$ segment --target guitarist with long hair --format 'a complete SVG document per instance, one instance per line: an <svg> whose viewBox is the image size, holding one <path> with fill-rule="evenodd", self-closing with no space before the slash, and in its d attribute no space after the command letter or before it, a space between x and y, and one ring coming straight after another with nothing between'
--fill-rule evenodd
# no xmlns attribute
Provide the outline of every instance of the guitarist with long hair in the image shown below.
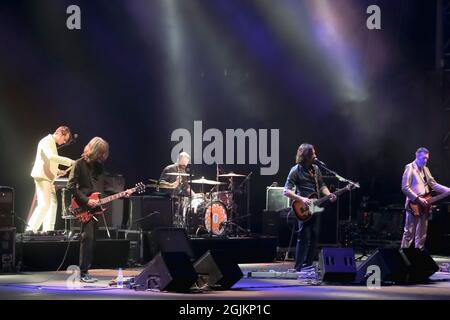
<svg viewBox="0 0 450 320"><path fill-rule="evenodd" d="M85 147L80 159L76 160L75 164L71 171L69 176L68 187L74 199L81 208L88 210L97 207L98 201L88 198L94 192L99 192L103 191L104 181L104 173L103 162L108 158L109 152L109 145L106 141L99 137L94 137ZM88 271L93 261L93 254L95 246L95 236L97 228L97 219L91 219L81 225L80 244L80 261L81 281L89 283L98 281L89 275Z"/></svg>
<svg viewBox="0 0 450 320"><path fill-rule="evenodd" d="M430 206L439 199L450 195L450 188L437 183L426 166L429 159L429 150L421 146L416 152L416 157L414 161L406 165L402 178L402 191L406 196L406 201L405 205L406 211L406 216L403 236L401 246L403 248L409 248L414 241L415 248L424 249L427 233L428 219L430 211ZM430 194L431 190L441 195L432 198Z"/></svg>
<svg viewBox="0 0 450 320"><path fill-rule="evenodd" d="M316 153L313 145L306 143L302 143L298 148L296 156L296 165L292 167L287 178L283 194L293 200L298 201L305 206L311 205L313 200L309 196L314 193L318 195L329 196L332 202L336 201L337 197L331 193L323 181L321 172L318 166L314 164L316 157ZM297 239L295 269L298 271L304 270L309 270L313 268L313 262L317 249L319 228L320 224L320 215L316 214L306 221L299 220L299 230Z"/></svg>

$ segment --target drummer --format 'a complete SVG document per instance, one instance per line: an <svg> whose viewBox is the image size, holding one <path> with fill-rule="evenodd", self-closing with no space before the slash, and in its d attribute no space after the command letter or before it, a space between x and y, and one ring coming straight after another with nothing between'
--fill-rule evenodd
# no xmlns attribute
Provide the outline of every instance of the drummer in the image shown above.
<svg viewBox="0 0 450 320"><path fill-rule="evenodd" d="M161 174L160 179L160 183L168 183L173 189L173 196L180 196L185 197L194 196L197 194L190 188L189 181L189 177L187 173L190 160L190 155L186 152L182 152L178 155L176 163L169 165L165 167ZM179 172L179 175L175 174Z"/></svg>

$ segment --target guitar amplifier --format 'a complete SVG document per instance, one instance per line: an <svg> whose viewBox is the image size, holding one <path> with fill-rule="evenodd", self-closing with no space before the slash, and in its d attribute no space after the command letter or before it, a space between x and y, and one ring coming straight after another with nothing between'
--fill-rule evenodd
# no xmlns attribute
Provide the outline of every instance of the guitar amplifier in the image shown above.
<svg viewBox="0 0 450 320"><path fill-rule="evenodd" d="M172 227L173 223L172 208L172 200L170 197L158 196L132 196L126 200L126 213L124 217L123 225L127 226L128 229L135 230L151 231L159 227Z"/></svg>
<svg viewBox="0 0 450 320"><path fill-rule="evenodd" d="M0 228L14 227L14 219L13 215L14 209L14 189L9 187L0 186Z"/></svg>
<svg viewBox="0 0 450 320"><path fill-rule="evenodd" d="M16 228L0 228L0 272L15 272L15 246Z"/></svg>
<svg viewBox="0 0 450 320"><path fill-rule="evenodd" d="M289 207L290 207L290 200L289 198L284 196L283 194L284 190L284 187L267 187L266 192L266 210L269 211L276 211L285 209Z"/></svg>

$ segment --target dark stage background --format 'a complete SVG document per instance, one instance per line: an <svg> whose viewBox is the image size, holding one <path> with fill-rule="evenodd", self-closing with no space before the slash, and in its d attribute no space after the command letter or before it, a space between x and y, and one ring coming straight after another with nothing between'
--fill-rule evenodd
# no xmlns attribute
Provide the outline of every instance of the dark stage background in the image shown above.
<svg viewBox="0 0 450 320"><path fill-rule="evenodd" d="M300 143L308 141L317 147L319 158L342 175L361 183L361 190L353 192L352 212L356 214L362 196L368 196L384 205L402 204L404 198L400 190L400 181L404 165L413 160L415 150L422 145L431 150L430 168L437 180L450 185L448 150L443 139L450 126L442 99L443 95L435 65L436 1L382 1L336 0L329 1L273 0L185 0L75 1L48 0L44 1L2 1L0 7L0 185L14 186L16 193L16 213L22 217L26 216L34 188L30 173L39 139L64 123L79 135L77 143L61 150L62 155L78 158L85 144L94 136L101 136L110 143L111 153L106 165L111 172L124 174L128 186L145 179L159 177L162 168L170 163L170 153L175 143L170 141L172 131L178 128L193 130L193 121L202 120L204 129L280 129L279 172L272 176L260 176L259 165L223 165L222 169L246 174L251 172L251 210L255 230L265 205L265 190L273 181L283 185ZM81 7L81 30L67 30L66 7L75 3ZM366 7L375 3L381 7L381 30L367 30ZM193 165L193 173L214 180L215 166ZM348 213L348 194L342 198L341 218L346 220Z"/></svg>

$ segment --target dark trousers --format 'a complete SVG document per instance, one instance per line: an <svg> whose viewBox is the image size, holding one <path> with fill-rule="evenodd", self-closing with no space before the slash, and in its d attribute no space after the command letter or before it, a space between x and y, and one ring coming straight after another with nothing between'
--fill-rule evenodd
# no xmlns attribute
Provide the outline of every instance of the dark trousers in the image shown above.
<svg viewBox="0 0 450 320"><path fill-rule="evenodd" d="M299 229L297 240L296 250L296 254L295 269L300 270L303 264L310 265L312 264L316 254L319 237L320 219L320 214L314 214L309 220L305 222L299 221L298 225Z"/></svg>
<svg viewBox="0 0 450 320"><path fill-rule="evenodd" d="M89 222L82 224L81 228L80 243L80 270L82 275L88 272L91 266L93 261L93 257L95 246L96 238L97 222L92 218Z"/></svg>

